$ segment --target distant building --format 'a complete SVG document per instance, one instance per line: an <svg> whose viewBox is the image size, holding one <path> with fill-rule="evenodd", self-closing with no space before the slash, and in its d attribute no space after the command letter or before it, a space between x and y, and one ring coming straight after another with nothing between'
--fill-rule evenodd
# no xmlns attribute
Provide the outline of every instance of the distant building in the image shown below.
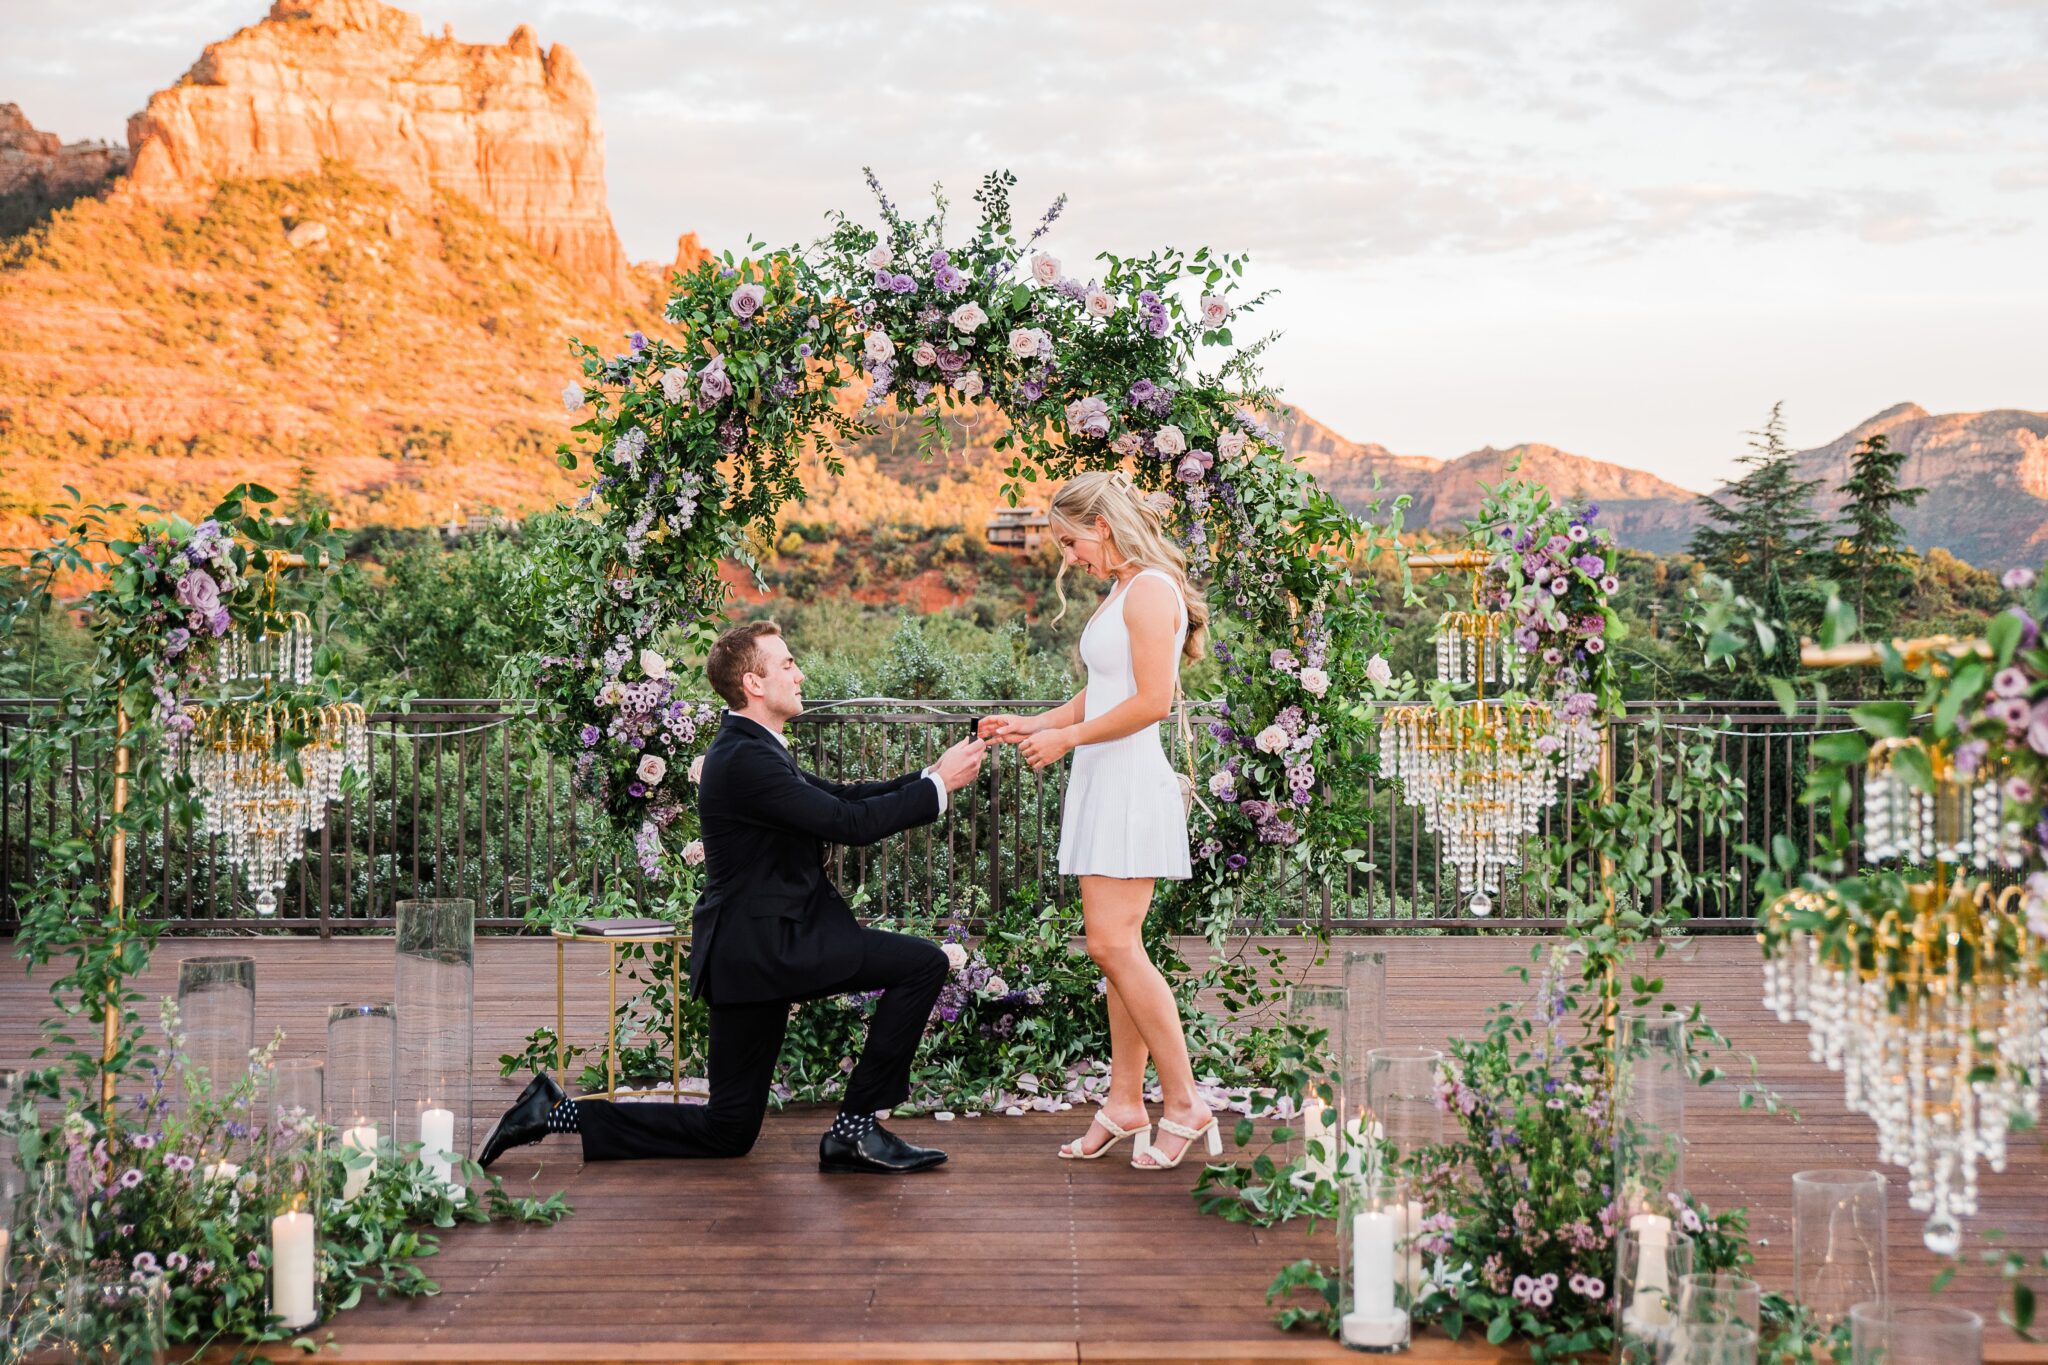
<svg viewBox="0 0 2048 1365"><path fill-rule="evenodd" d="M1036 549L1049 532L1049 518L1044 509L1036 506L1024 506L1013 508L998 508L985 526L986 539L991 546L1031 551Z"/></svg>
<svg viewBox="0 0 2048 1365"><path fill-rule="evenodd" d="M510 520L494 510L483 513L472 512L465 516L460 504L455 504L451 519L439 527L445 541L451 544L469 536L489 531L504 532L512 526Z"/></svg>

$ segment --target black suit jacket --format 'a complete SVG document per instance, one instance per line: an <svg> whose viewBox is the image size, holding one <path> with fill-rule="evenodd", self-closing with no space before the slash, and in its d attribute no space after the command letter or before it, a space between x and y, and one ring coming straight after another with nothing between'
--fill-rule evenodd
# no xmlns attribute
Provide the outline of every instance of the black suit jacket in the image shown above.
<svg viewBox="0 0 2048 1365"><path fill-rule="evenodd" d="M815 997L850 977L859 967L859 925L823 865L826 844L862 846L939 818L939 792L916 771L885 782L837 784L802 771L784 743L759 724L728 711L705 759L697 801L705 856L705 884L693 914L692 991L717 1006Z"/></svg>

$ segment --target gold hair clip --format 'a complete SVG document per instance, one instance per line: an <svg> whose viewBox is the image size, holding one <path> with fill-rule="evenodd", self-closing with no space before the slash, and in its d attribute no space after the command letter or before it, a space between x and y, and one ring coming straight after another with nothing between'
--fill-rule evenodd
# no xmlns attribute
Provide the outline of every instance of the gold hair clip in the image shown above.
<svg viewBox="0 0 2048 1365"><path fill-rule="evenodd" d="M1119 469L1110 472L1108 481L1112 486L1126 490L1131 490L1134 486L1132 479L1125 471Z"/></svg>

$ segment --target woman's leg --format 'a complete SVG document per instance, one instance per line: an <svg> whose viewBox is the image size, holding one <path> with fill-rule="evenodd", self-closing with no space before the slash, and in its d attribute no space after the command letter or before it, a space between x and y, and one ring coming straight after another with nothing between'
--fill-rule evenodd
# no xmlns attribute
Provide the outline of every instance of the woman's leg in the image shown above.
<svg viewBox="0 0 2048 1365"><path fill-rule="evenodd" d="M1126 1131L1148 1120L1144 1091L1149 1050L1115 983L1106 979L1106 997L1111 1043L1111 1068L1109 1089L1102 1106L1102 1112ZM1084 1155L1097 1151L1113 1135L1097 1121L1079 1141L1067 1145L1073 1153ZM1085 877L1081 879L1085 924L1090 896L1089 884L1107 879Z"/></svg>
<svg viewBox="0 0 2048 1365"><path fill-rule="evenodd" d="M1104 973L1148 1051L1161 1081L1166 1117L1194 1128L1206 1120L1209 1112L1198 1097L1177 1004L1169 984L1149 958L1143 946L1142 927L1151 902L1154 883L1149 879L1082 877L1081 882L1088 953ZM1154 1142L1171 1159L1186 1143L1169 1135Z"/></svg>

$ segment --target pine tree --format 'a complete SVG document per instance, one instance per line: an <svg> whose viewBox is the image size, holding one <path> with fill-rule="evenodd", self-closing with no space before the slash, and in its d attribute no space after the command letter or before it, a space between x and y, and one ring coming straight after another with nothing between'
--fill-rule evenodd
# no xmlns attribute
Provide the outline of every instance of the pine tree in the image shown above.
<svg viewBox="0 0 2048 1365"><path fill-rule="evenodd" d="M1747 472L1721 490L1721 496L1703 495L1698 500L1706 522L1694 532L1689 549L1708 571L1728 579L1741 594L1761 603L1768 600L1772 577L1780 578L1786 595L1793 605L1811 611L1815 594L1810 585L1823 563L1827 539L1825 521L1813 511L1810 497L1821 481L1797 479L1793 453L1784 441L1782 405L1775 404L1763 429L1750 434L1750 452L1738 461Z"/></svg>
<svg viewBox="0 0 2048 1365"><path fill-rule="evenodd" d="M1842 512L1845 533L1835 551L1837 579L1863 624L1883 626L1894 620L1914 582L1914 573L1902 560L1904 529L1892 514L1895 508L1914 506L1927 491L1922 488L1902 488L1898 478L1907 453L1890 448L1886 435L1877 432L1866 439L1852 455L1850 478L1837 489L1846 499Z"/></svg>

